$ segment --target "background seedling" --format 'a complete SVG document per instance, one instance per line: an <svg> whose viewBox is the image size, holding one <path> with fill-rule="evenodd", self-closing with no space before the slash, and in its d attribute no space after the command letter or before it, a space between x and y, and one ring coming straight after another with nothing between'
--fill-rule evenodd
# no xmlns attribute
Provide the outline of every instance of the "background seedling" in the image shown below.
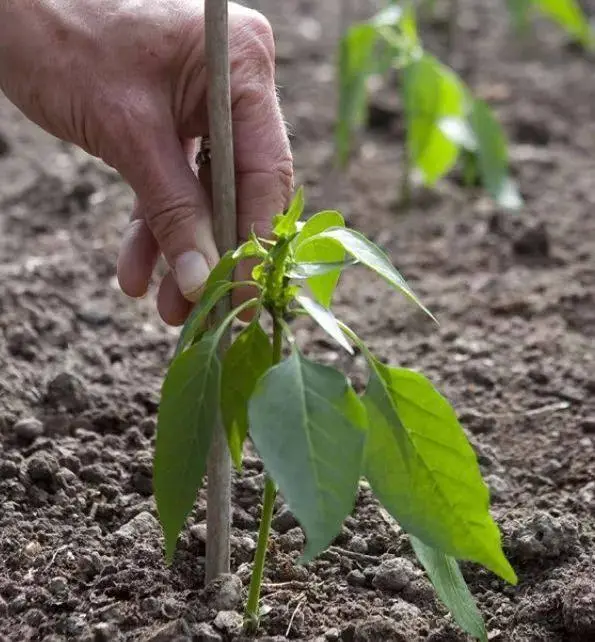
<svg viewBox="0 0 595 642"><path fill-rule="evenodd" d="M331 309L332 296L342 271L356 264L368 268L431 316L383 251L357 231L346 228L339 212L323 210L303 223L304 193L299 190L286 213L275 218L272 240L253 237L234 251L228 250L207 280L202 297L183 328L176 353L165 378L159 411L154 468L154 488L168 562L172 562L178 536L191 510L206 469L207 454L221 414L236 467L241 470L243 443L249 436L263 461L266 478L260 529L246 611L246 627L254 631L258 623L260 591L275 497L279 490L307 535L301 562L311 561L329 545L354 507L359 479L365 476L380 502L411 537L412 546L440 596L462 628L479 639L487 639L483 623L458 567L456 559L476 561L513 584L517 577L502 552L499 531L489 513L488 490L481 478L477 460L450 405L421 372L384 365L354 332L335 317ZM300 314L312 317L345 351L360 350L369 367L369 380L364 394L358 397L344 373L306 358L289 328L291 320ZM213 326L206 322L218 299L240 284L230 280L233 269L245 258L259 259L250 283L258 293ZM219 343L238 313L252 307L256 315L221 357ZM272 337L263 330L260 321L267 314L272 321Z"/></svg>

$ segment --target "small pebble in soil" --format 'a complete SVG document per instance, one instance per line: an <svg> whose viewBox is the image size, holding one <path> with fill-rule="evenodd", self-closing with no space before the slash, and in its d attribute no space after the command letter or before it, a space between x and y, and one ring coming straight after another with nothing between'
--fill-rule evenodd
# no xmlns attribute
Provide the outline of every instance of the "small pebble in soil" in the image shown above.
<svg viewBox="0 0 595 642"><path fill-rule="evenodd" d="M368 545L366 541L363 537L355 535L351 539L348 546L349 550L357 553L366 554L368 551Z"/></svg>
<svg viewBox="0 0 595 642"><path fill-rule="evenodd" d="M595 639L595 584L592 577L590 578L579 578L573 581L565 590L563 600L562 609L565 629L578 639Z"/></svg>
<svg viewBox="0 0 595 642"><path fill-rule="evenodd" d="M193 639L197 642L223 642L223 638L210 624L203 622L193 627Z"/></svg>
<svg viewBox="0 0 595 642"><path fill-rule="evenodd" d="M93 626L92 630L93 642L111 642L122 638L121 637L116 625L112 623L103 622L105 623L99 623Z"/></svg>
<svg viewBox="0 0 595 642"><path fill-rule="evenodd" d="M63 408L68 411L75 413L80 412L87 409L90 404L86 389L81 381L73 374L66 372L62 372L52 379L48 386L47 391L46 400L50 405Z"/></svg>
<svg viewBox="0 0 595 642"><path fill-rule="evenodd" d="M274 517L272 521L272 526L277 532L282 534L300 525L287 506L283 506Z"/></svg>
<svg viewBox="0 0 595 642"><path fill-rule="evenodd" d="M302 550L305 540L304 533L300 527L295 527L280 536L278 540L280 548L285 552L298 551Z"/></svg>
<svg viewBox="0 0 595 642"><path fill-rule="evenodd" d="M27 417L16 422L13 428L15 434L18 439L24 443L29 444L44 433L44 427L41 421L32 417Z"/></svg>
<svg viewBox="0 0 595 642"><path fill-rule="evenodd" d="M241 580L237 575L231 574L224 574L213 581L207 586L206 591L208 601L210 606L218 611L230 611L240 607L242 600L242 584Z"/></svg>
<svg viewBox="0 0 595 642"><path fill-rule="evenodd" d="M58 461L55 457L45 452L39 452L32 455L26 463L26 471L31 482L48 490L55 490L57 483L56 474L59 469Z"/></svg>
<svg viewBox="0 0 595 642"><path fill-rule="evenodd" d="M331 628L325 632L324 637L328 642L335 642L339 640L340 638L340 633L339 629L335 628Z"/></svg>
<svg viewBox="0 0 595 642"><path fill-rule="evenodd" d="M159 532L160 528L158 521L153 515L146 511L143 511L135 516L128 522L123 525L116 531L116 535L134 539L140 536L144 536L158 532Z"/></svg>
<svg viewBox="0 0 595 642"><path fill-rule="evenodd" d="M545 511L537 511L533 513L511 521L503 525L505 549L513 556L526 561L542 558L556 558L568 553L574 549L578 543L578 525L574 517L566 515L556 517Z"/></svg>
<svg viewBox="0 0 595 642"><path fill-rule="evenodd" d="M366 577L359 569L354 569L348 573L347 578L348 583L354 586L358 586L362 587L366 585L367 581Z"/></svg>
<svg viewBox="0 0 595 642"><path fill-rule="evenodd" d="M413 564L408 560L404 558L391 558L383 561L377 569L373 581L373 585L377 588L383 590L398 592L402 590L412 581L416 578L417 572Z"/></svg>
<svg viewBox="0 0 595 642"><path fill-rule="evenodd" d="M243 616L238 612L231 610L221 610L216 616L213 623L215 628L225 633L230 636L240 631L243 625Z"/></svg>

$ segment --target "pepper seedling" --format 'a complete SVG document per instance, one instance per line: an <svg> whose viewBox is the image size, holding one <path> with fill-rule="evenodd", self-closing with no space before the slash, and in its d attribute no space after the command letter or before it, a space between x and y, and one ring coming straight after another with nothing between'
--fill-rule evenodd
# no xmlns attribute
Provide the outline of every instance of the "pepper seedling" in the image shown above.
<svg viewBox="0 0 595 642"><path fill-rule="evenodd" d="M331 310L331 300L342 271L356 265L369 269L432 317L384 252L356 230L347 228L339 211L322 211L301 222L305 200L300 188L286 213L275 217L272 239L251 238L233 251L227 252L210 274L201 297L184 326L164 382L159 410L154 467L154 490L164 535L167 562L172 562L179 534L194 504L204 476L211 437L221 416L235 466L241 471L243 442L250 437L267 471L261 520L245 616L247 628L254 630L258 626L261 585L275 499L278 490L303 529L307 538L301 561L308 562L324 551L340 531L342 523L354 508L360 478L365 477L379 501L408 534L413 548L446 606L463 629L480 640L487 640L485 626L455 560L478 562L507 581L516 584L516 575L502 552L499 530L489 513L489 492L481 477L477 459L449 403L419 371L385 365L348 326L337 319ZM364 395L357 395L345 374L309 359L295 342L290 321L301 314L311 316L336 342L339 349L364 354L370 374ZM218 300L236 287L252 287L256 295L235 308L218 326L209 325L209 314ZM236 316L248 308L254 310L254 318L242 329L221 359L216 346ZM232 274L240 260L257 259L250 282L233 282ZM266 314L272 319L271 337L260 324Z"/></svg>

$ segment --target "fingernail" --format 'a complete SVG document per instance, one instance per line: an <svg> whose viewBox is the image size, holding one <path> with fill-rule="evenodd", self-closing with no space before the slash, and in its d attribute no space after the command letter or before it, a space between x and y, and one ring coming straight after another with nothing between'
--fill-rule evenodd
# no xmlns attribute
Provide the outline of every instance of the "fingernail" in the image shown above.
<svg viewBox="0 0 595 642"><path fill-rule="evenodd" d="M197 299L201 288L209 275L209 267L203 255L195 251L190 251L181 255L176 262L175 267L176 280L180 289L184 297L192 301Z"/></svg>

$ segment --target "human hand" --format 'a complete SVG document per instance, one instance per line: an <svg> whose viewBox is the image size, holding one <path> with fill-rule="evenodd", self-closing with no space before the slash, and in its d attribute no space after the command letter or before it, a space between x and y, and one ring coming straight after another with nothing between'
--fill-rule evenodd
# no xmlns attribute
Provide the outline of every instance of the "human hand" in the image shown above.
<svg viewBox="0 0 595 642"><path fill-rule="evenodd" d="M57 137L76 144L115 168L135 191L136 201L131 221L123 239L117 270L121 289L131 297L144 296L161 252L170 268L159 287L158 308L163 320L174 326L183 323L209 271L218 260L211 224L211 204L207 187L191 170L196 138L208 134L204 40L204 3L196 0L102 0L40 0L36 2L0 3L0 89L32 120ZM274 41L267 19L255 11L229 3L231 89L239 240L245 240L253 226L258 235L268 234L272 216L286 207L292 186L292 161L287 134L277 101L274 83Z"/></svg>

